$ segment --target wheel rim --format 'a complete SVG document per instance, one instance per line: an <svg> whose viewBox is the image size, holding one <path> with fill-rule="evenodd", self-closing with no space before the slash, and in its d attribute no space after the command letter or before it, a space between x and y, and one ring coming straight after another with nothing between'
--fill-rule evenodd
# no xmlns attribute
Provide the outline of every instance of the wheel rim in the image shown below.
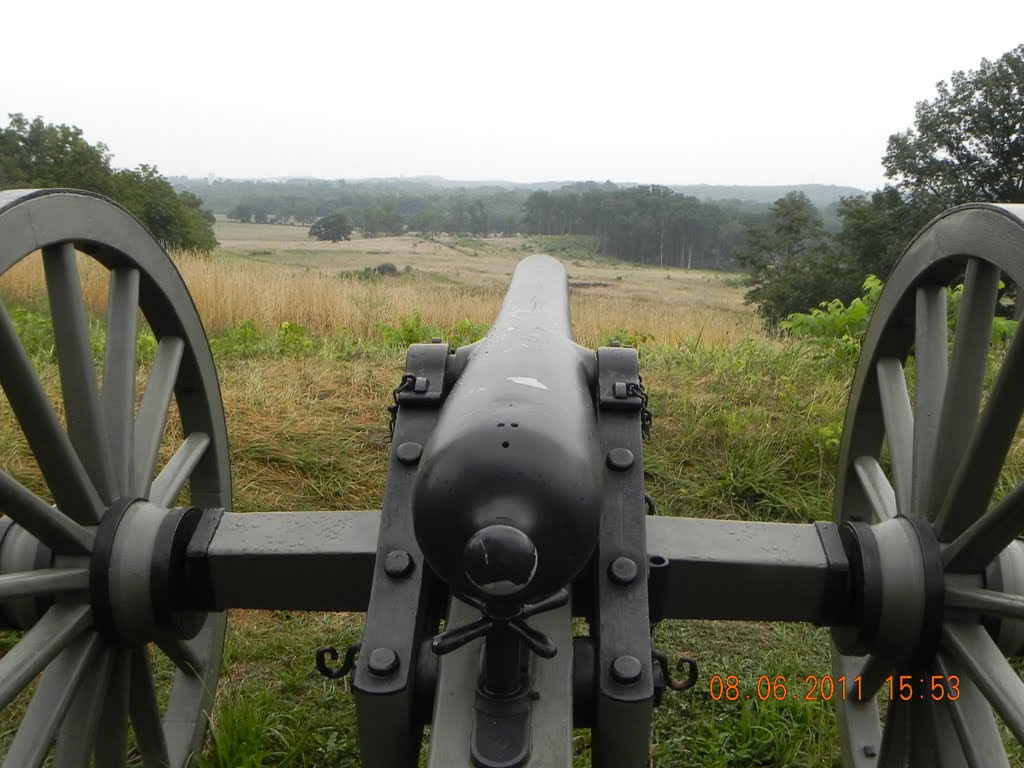
<svg viewBox="0 0 1024 768"><path fill-rule="evenodd" d="M845 764L852 767L1009 766L994 711L1019 742L1024 743L1024 683L1005 658L1020 651L1024 612L1024 546L1014 541L1024 527L1024 483L1018 471L1004 471L1024 408L1024 333L1019 330L1005 347L995 376L985 380L1000 279L1024 289L1024 206L979 205L957 207L934 220L915 238L895 267L874 310L851 391L841 449L834 516L851 556L856 626L833 629L832 665L835 677L861 678L863 699L851 695L836 705ZM947 288L962 281L954 334L947 326ZM1014 489L999 500L997 485L1013 474ZM909 688L899 690L905 675Z"/></svg>
<svg viewBox="0 0 1024 768"><path fill-rule="evenodd" d="M64 416L62 424L2 302L0 312L0 384L45 481L52 505L6 472L0 472L0 507L7 515L0 528L0 621L27 631L0 661L0 709L8 706L42 672L2 766L39 766L52 754L55 766L119 766L134 764L180 768L200 748L218 676L225 629L224 614L208 614L168 628L153 618L159 588L150 582L149 549L166 519L183 520L188 513L170 509L187 483L193 507L229 509L231 485L223 410L213 362L197 311L174 264L134 217L100 196L63 190L0 192L0 274L41 249ZM110 270L106 333L99 388L75 250ZM158 342L136 413L138 309ZM183 438L168 462L157 459L170 417L180 422ZM129 758L129 728L136 748Z"/></svg>

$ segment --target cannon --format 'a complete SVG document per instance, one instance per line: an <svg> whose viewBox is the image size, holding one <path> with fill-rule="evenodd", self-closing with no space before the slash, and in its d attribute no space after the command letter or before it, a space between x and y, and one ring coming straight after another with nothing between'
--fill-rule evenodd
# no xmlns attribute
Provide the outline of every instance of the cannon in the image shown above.
<svg viewBox="0 0 1024 768"><path fill-rule="evenodd" d="M622 345L590 350L573 342L564 269L548 256L530 256L517 267L500 313L484 340L454 350L441 343L411 345L395 399L388 477L380 511L233 513L225 422L212 355L197 311L173 263L136 219L108 199L72 189L0 192L0 273L41 250L60 379L56 403L41 381L7 312L0 306L0 384L48 490L41 496L5 469L0 475L0 625L12 640L0 661L0 707L24 710L2 766L124 766L130 729L141 766L185 768L201 747L220 667L227 608L366 612L362 641L336 669L337 650L321 648L317 664L326 675L352 678L362 764L376 768L417 766L425 726L430 725L428 766L501 768L570 766L573 729L590 729L593 766L647 766L652 710L666 689L692 685L697 663L683 660L689 679L679 681L653 645L653 627L664 618L808 622L830 628L834 679L846 682L849 694L836 701L843 764L849 768L1010 765L1001 730L1024 742L1024 683L1010 661L1024 650L1024 490L1010 456L1024 408L1024 331L993 348L992 319L1004 311L1005 288L1024 285L1024 206L964 205L937 217L910 243L887 282L864 340L849 399L832 520L802 525L655 516L643 482L643 440L650 418L636 350ZM109 272L109 302L100 387L94 362L75 252L86 254ZM137 392L136 336L140 311L158 342L147 380ZM170 459L158 459L169 420L180 425L182 437ZM166 657L175 669L165 688L156 682L149 652ZM958 302L951 331L948 296Z"/></svg>

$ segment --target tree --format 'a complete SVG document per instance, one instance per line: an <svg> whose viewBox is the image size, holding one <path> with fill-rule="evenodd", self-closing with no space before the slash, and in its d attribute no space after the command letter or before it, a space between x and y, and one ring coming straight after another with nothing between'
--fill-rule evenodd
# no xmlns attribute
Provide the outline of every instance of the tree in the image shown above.
<svg viewBox="0 0 1024 768"><path fill-rule="evenodd" d="M154 166L142 165L133 170L112 170L110 163L110 152L104 144L90 145L75 126L45 124L40 116L30 122L19 114L10 114L7 128L0 129L0 188L67 187L96 192L112 198L140 219L165 249L209 253L218 245L214 234L212 213L203 209L201 199L189 192L178 194Z"/></svg>
<svg viewBox="0 0 1024 768"><path fill-rule="evenodd" d="M238 204L228 212L227 217L230 220L236 220L242 223L251 223L253 216L253 210L251 206L244 204Z"/></svg>
<svg viewBox="0 0 1024 768"><path fill-rule="evenodd" d="M998 202L1024 202L1024 48L1023 44L992 62L983 58L978 70L953 72L948 85L944 80L937 84L938 95L934 100L918 102L915 110L914 128L890 136L883 162L887 176L896 181L898 188L914 197L936 197L942 207L976 200Z"/></svg>
<svg viewBox="0 0 1024 768"><path fill-rule="evenodd" d="M353 226L348 216L343 212L337 212L318 219L310 228L308 238L324 241L338 242L342 240L349 240L353 230Z"/></svg>
<svg viewBox="0 0 1024 768"><path fill-rule="evenodd" d="M790 314L816 306L824 297L835 298L834 257L830 240L822 225L821 215L803 192L791 192L773 204L767 226L757 225L748 228L748 246L737 258L749 273L747 284L753 287L746 295L747 302L758 304L757 311L769 326L773 326Z"/></svg>

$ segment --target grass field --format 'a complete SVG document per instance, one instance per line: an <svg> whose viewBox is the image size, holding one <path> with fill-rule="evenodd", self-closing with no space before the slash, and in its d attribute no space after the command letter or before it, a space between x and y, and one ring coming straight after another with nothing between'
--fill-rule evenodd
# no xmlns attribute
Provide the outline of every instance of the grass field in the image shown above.
<svg viewBox="0 0 1024 768"><path fill-rule="evenodd" d="M837 448L851 367L802 343L766 337L738 289L720 275L605 262L591 256L586 241L567 239L449 239L385 238L332 244L307 242L303 228L222 223L217 226L222 249L210 260L184 258L178 263L210 333L227 413L236 511L363 509L380 507L387 459L385 407L402 372L405 344L438 335L462 344L483 332L497 310L508 277L518 257L543 250L563 259L573 285L571 301L577 341L592 346L615 338L638 344L655 420L645 457L647 486L661 514L804 523L829 517ZM746 682L763 675L797 681L828 673L827 632L810 626L707 622L665 622L658 632L659 646L671 656L692 655L701 665L702 684L688 694L668 694L655 716L653 760L659 767L839 766L834 719L830 704L803 700L715 702L705 686L711 675L736 675ZM201 760L207 768L250 766L358 766L354 708L346 688L315 673L312 654L323 643L344 647L360 637L361 618L355 615L233 611L211 738ZM38 330L46 305L38 263L26 263L0 279L0 291L24 332ZM19 477L31 477L34 469L4 401L0 406L0 464ZM99 318L105 305L104 274L82 270L88 304ZM42 378L51 383L57 378L44 330L32 347ZM389 262L400 274L368 280L349 274ZM10 738L17 713L14 707L0 721L0 733ZM579 764L586 765L587 732L577 732Z"/></svg>

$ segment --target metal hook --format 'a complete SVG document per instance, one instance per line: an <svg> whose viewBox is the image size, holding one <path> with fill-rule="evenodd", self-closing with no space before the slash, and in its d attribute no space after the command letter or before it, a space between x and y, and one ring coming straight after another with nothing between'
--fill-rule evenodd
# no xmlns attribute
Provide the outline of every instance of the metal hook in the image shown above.
<svg viewBox="0 0 1024 768"><path fill-rule="evenodd" d="M356 643L348 648L341 666L337 668L332 668L327 664L326 657L330 657L332 661L337 661L339 657L338 651L332 646L325 646L318 649L316 653L316 667L322 676L332 679L339 679L349 674L355 666L355 661L361 647L361 643Z"/></svg>
<svg viewBox="0 0 1024 768"><path fill-rule="evenodd" d="M681 692L690 689L696 684L699 674L697 661L690 657L679 657L677 664L677 671L681 673L686 669L686 677L682 680L674 679L669 670L667 655L663 652L655 650L651 653L653 660L657 663L661 670L666 686L672 690Z"/></svg>

